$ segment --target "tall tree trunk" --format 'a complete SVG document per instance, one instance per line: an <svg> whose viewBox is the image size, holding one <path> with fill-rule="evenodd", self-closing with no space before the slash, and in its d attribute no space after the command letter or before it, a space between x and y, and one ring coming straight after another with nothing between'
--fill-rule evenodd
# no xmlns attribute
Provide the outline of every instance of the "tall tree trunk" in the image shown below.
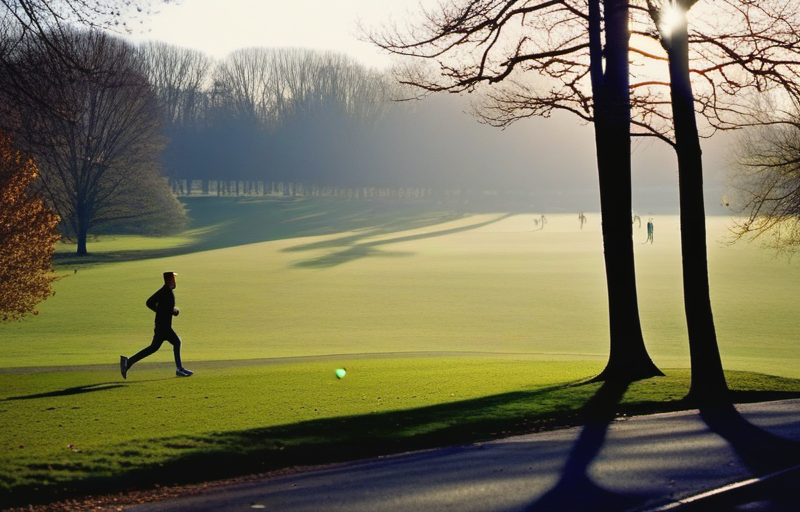
<svg viewBox="0 0 800 512"><path fill-rule="evenodd" d="M608 298L610 335L610 351L607 366L595 380L633 381L663 374L652 361L645 347L639 315L636 285L631 217L632 204L629 77L628 50L629 35L627 2L623 0L607 0L603 3L605 10L605 71L602 67L599 15L599 0L590 0L590 36L592 41L593 93L595 105L595 133L600 191L602 227Z"/></svg>
<svg viewBox="0 0 800 512"><path fill-rule="evenodd" d="M76 234L77 238L77 248L76 255L87 255L88 253L87 247L88 229L88 222L87 215L80 211L78 214Z"/></svg>
<svg viewBox="0 0 800 512"><path fill-rule="evenodd" d="M703 185L702 153L694 108L694 101L689 72L687 27L685 22L671 32L667 46L671 86L671 97L678 163L681 241L685 311L687 322L691 364L691 380L690 397L700 405L726 404L730 399L719 352L711 304L708 271Z"/></svg>

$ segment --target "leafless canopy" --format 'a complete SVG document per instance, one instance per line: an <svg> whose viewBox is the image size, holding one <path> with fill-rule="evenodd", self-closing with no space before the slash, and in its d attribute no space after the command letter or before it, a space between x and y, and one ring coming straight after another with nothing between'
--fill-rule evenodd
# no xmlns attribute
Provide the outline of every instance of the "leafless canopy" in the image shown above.
<svg viewBox="0 0 800 512"><path fill-rule="evenodd" d="M137 26L159 0L0 0L0 72L3 76L0 86L7 96L12 96L19 101L39 104L39 108L48 108L43 99L35 96L26 86L20 75L24 70L19 69L19 54L30 39L34 38L47 47L53 57L61 60L64 65L86 74L96 71L83 62L73 59L68 47L63 46L68 33L76 26L94 29L107 29L130 32Z"/></svg>
<svg viewBox="0 0 800 512"><path fill-rule="evenodd" d="M503 84L502 90L489 93L487 107L481 113L483 119L493 124L504 125L521 118L539 115L548 116L555 110L567 110L586 120L592 119L592 105L589 78L589 46L587 2L580 0L529 1L503 0L444 1L438 9L424 10L420 19L407 27L382 27L368 34L368 39L380 47L398 55L426 58L436 64L427 66L410 63L397 68L400 81L426 92L472 92L484 84Z"/></svg>
<svg viewBox="0 0 800 512"><path fill-rule="evenodd" d="M369 40L394 54L426 58L428 66L410 62L398 67L400 80L423 91L473 92L482 86L483 97L476 104L476 112L482 120L499 127L530 116L548 116L556 110L568 111L587 121L593 120L589 70L588 7L587 0L448 0L439 8L421 11L421 19L405 27L382 27L367 34ZM708 122L706 136L719 129L732 129L759 123L748 96L777 90L784 96L800 96L800 4L795 0L722 0L695 4L696 0L676 1L690 16L690 56L697 110ZM656 25L663 3L649 0L631 0L631 73L632 130L634 136L655 136L673 145L666 55L661 46L665 33Z"/></svg>
<svg viewBox="0 0 800 512"><path fill-rule="evenodd" d="M666 11L677 8L677 17L685 15L688 20L690 61L696 110L708 123L707 136L717 130L727 130L762 124L764 120L758 109L758 96L767 93L779 95L790 106L791 99L800 97L800 5L797 0L724 0L712 2L699 2L695 0L675 0L671 3L635 0L632 5L634 42L631 49L635 75L632 82L635 119L642 133L671 137L670 132L662 128L672 116L668 108L668 84L664 54L654 50L654 42L669 45L669 28ZM661 61L664 65L654 66Z"/></svg>
<svg viewBox="0 0 800 512"><path fill-rule="evenodd" d="M297 48L248 48L233 52L217 66L213 74L212 107L240 119L250 119L259 126L273 130L290 117L307 112L323 113L325 109L335 109L337 113L350 118L368 121L380 118L385 110L388 93L387 83L377 71L363 67L345 55Z"/></svg>
<svg viewBox="0 0 800 512"><path fill-rule="evenodd" d="M139 46L139 55L143 62L147 77L158 97L166 125L171 126L196 125L202 117L202 96L208 88L214 63L212 59L198 50L183 48L161 42L148 42Z"/></svg>
<svg viewBox="0 0 800 512"><path fill-rule="evenodd" d="M731 173L732 185L736 195L731 198L736 208L746 214L745 219L738 223L734 232L739 237L764 238L769 246L789 254L796 253L800 248L800 114L796 114L792 121L745 130L739 140Z"/></svg>
<svg viewBox="0 0 800 512"><path fill-rule="evenodd" d="M73 31L64 33L60 46L69 50L70 59L94 70L92 74L86 74L53 55L53 50L37 39L31 39L19 57L26 71L21 75L29 89L50 108L40 108L36 103L15 103L9 98L6 102L7 120L16 140L36 156L41 171L40 182L49 200L60 214L65 225L78 239L80 253L89 229L102 223L142 217L167 204L177 204L176 200L169 201L166 183L160 181L157 159L163 145L160 131L161 116L156 98L145 75L143 65L134 47L100 31ZM170 215L178 221L181 215Z"/></svg>

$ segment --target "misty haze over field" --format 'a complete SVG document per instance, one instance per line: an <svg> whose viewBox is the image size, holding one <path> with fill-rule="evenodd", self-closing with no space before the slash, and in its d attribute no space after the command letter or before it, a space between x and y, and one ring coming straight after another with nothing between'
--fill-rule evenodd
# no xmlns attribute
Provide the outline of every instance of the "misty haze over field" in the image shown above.
<svg viewBox="0 0 800 512"><path fill-rule="evenodd" d="M247 173L268 174L278 181L296 179L330 186L353 187L417 187L439 189L467 189L484 197L493 208L526 209L548 212L600 211L593 126L579 123L572 115L557 115L549 119L533 118L522 120L505 129L485 125L469 114L470 98L442 95L418 101L391 103L380 118L369 123L354 122L340 115L315 112L290 120L276 133L268 135L245 125L226 125L204 137L175 138L168 146L164 161L167 173L187 179L219 179L226 175L233 179L247 179ZM678 189L675 157L673 150L659 141L638 139L634 141L633 208L637 213L678 213ZM726 214L720 200L724 192L724 160L707 156L707 206L709 214ZM490 194L495 192L501 193L494 200Z"/></svg>
<svg viewBox="0 0 800 512"><path fill-rule="evenodd" d="M599 203L593 127L566 113L555 113L551 119L533 118L520 121L504 130L483 125L467 113L472 96L436 95L423 101L396 104L386 110L381 120L367 127L315 116L287 123L283 134L268 142L248 140L247 126L222 126L206 140L194 140L169 148L165 160L168 176L183 179L229 179L290 180L294 172L297 180L327 186L429 187L510 190L535 198L534 209L552 211L599 211ZM391 66L392 58L356 36L362 27L377 27L394 16L401 20L419 5L437 6L436 0L419 2L387 1L320 3L313 8L318 16L306 16L309 7L303 2L226 2L224 6L198 2L162 5L146 22L147 31L129 36L136 42L161 41L183 48L197 50L229 65L233 54L254 49L328 51L349 56L368 73L381 74ZM677 164L673 150L663 143L648 139L633 139L633 209L640 213L678 213ZM732 138L723 133L703 141L707 214L728 214L729 210L721 206L725 185L727 144ZM170 158L176 158L191 171L170 172ZM213 137L231 141L222 149ZM236 158L249 163L241 166Z"/></svg>
<svg viewBox="0 0 800 512"><path fill-rule="evenodd" d="M245 161L280 169L288 175L309 174L316 180L342 186L466 188L478 193L497 191L515 195L512 207L527 207L537 211L554 212L600 211L593 126L579 123L573 116L557 114L550 118L529 118L502 129L482 124L469 113L469 97L439 95L422 100L391 104L381 119L369 126L317 115L297 121L276 140L272 149L262 149L256 142L238 141L240 152L263 150L267 156L238 156ZM633 161L633 207L635 212L645 214L678 213L678 186L675 154L671 148L653 139L635 139ZM728 210L720 205L724 190L725 161L713 150L725 147L719 137L706 143L711 152L706 154L706 200L708 214L727 214ZM199 165L208 165L214 155L202 156L207 147L184 147L179 158L195 158ZM505 206L500 197L492 204L497 207Z"/></svg>
<svg viewBox="0 0 800 512"><path fill-rule="evenodd" d="M503 130L482 124L465 112L469 108L468 99L451 96L436 96L411 105L412 111L404 113L407 123L399 123L382 152L375 152L376 165L382 158L401 175L414 175L419 169L436 168L453 181L460 179L481 184L487 189L530 191L541 209L552 211L599 211L599 195L595 156L594 130L591 125L579 123L573 116L556 114L550 119L532 118L520 121ZM635 211L643 213L678 213L677 163L674 151L663 143L652 139L635 139L633 159L633 205ZM706 199L708 214L727 214L728 210L720 205L725 186L724 139L719 136L706 143ZM391 118L386 124L393 126Z"/></svg>

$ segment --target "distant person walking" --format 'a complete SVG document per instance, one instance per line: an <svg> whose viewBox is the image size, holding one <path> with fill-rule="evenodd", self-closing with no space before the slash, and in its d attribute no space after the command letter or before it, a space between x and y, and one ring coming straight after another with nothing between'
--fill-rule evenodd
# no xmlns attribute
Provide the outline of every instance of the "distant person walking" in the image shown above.
<svg viewBox="0 0 800 512"><path fill-rule="evenodd" d="M650 242L650 244L652 244L654 239L653 236L654 227L653 226L652 218L649 218L647 224L647 239L644 243Z"/></svg>
<svg viewBox="0 0 800 512"><path fill-rule="evenodd" d="M179 310L175 305L174 289L176 285L176 272L163 272L164 286L154 293L145 303L148 308L155 312L155 321L154 336L150 345L129 358L120 355L120 368L122 377L126 379L128 370L137 362L159 350L164 341L168 341L173 347L174 357L176 365L176 375L183 377L191 376L193 372L182 367L180 354L181 340L172 328L172 317L179 315Z"/></svg>
<svg viewBox="0 0 800 512"><path fill-rule="evenodd" d="M583 227L587 220L586 217L582 211L578 216L580 224L580 229L583 229Z"/></svg>

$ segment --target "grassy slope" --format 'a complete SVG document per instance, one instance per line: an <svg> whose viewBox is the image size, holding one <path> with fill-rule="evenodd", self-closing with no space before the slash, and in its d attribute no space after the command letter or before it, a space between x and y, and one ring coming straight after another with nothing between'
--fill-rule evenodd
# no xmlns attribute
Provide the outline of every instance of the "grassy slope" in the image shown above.
<svg viewBox="0 0 800 512"><path fill-rule="evenodd" d="M348 373L341 381L334 377L332 361L297 361L289 363L203 363L192 379L165 378L167 365L156 365L140 370L135 381L110 380L103 369L32 374L0 375L0 386L5 390L0 408L4 428L0 448L0 502L20 504L85 492L104 492L230 476L301 464L324 463L420 448L470 442L521 432L580 422L580 409L599 388L585 379L599 370L597 363L531 361L485 357L348 359ZM635 413L680 409L688 387L688 370L669 370L666 377L633 383L618 410ZM729 382L740 400L800 397L800 380L730 371Z"/></svg>
<svg viewBox="0 0 800 512"><path fill-rule="evenodd" d="M337 458L487 437L501 429L525 429L538 419L566 420L596 389L596 385L564 386L597 373L606 356L605 296L598 215L581 231L574 215L550 216L546 229L538 230L531 215L486 214L471 216L395 205L340 202L223 202L217 211L200 198L190 205L197 220L192 232L170 239L113 238L89 246L96 254L83 260L61 255L58 261L66 277L57 284L57 296L42 304L40 316L0 327L5 352L0 357L0 463L4 488L18 490L76 484L75 478L129 475L116 483L156 481L180 465L187 476L205 477L184 469L222 467L221 457L237 457L236 466L250 471L253 460L269 460L275 465L317 461L322 450ZM800 327L792 318L789 282L798 282L798 268L750 246L725 247L716 242L724 233L725 219L710 219L710 255L715 312L725 366L799 378L795 349ZM677 218L656 216L656 245L636 245L641 309L649 349L661 368L688 366L681 300ZM120 353L130 354L148 342L152 317L143 304L166 268L180 272L177 296L182 312L175 325L185 342L184 360L199 373L188 381L171 377L169 350L163 350L135 368L127 381L120 380L115 362ZM673 407L687 389L687 371L672 370L667 377L635 384L625 399L648 410ZM739 390L799 392L797 381L731 373L731 385ZM417 357L368 357L362 354L415 352ZM348 376L339 382L332 375L335 367L348 366ZM444 353L482 352L482 356L443 357ZM321 356L277 362L257 358ZM53 367L32 373L18 367ZM636 242L643 242L644 230L635 230Z"/></svg>
<svg viewBox="0 0 800 512"><path fill-rule="evenodd" d="M607 350L606 305L599 216L592 216L582 231L574 215L550 216L546 229L537 231L531 215L486 214L466 216L360 203L271 202L236 205L229 201L215 219L205 205L194 204L191 212L201 218L192 243L175 250L151 248L143 254L162 257L95 266L79 266L75 260L62 259L66 277L57 284L57 296L40 305L41 315L0 327L5 350L0 357L0 367L114 363L119 354L131 354L149 341L152 317L142 303L160 284L160 272L170 268L180 273L177 297L182 313L174 325L184 340L187 361L356 353L449 351L542 354L544 358L563 357L603 361ZM793 318L791 282L800 282L800 268L751 245L722 246L727 219L709 219L712 293L721 349L726 366L800 378L796 347L800 326ZM636 246L641 310L648 348L659 366L687 367L688 353L681 297L677 217L655 217L657 244ZM134 259L139 240L119 238L90 245L97 261ZM169 361L169 352L153 355L153 361ZM292 230L309 236L287 239ZM636 229L637 242L643 241L644 229ZM328 221L342 230L333 233Z"/></svg>

